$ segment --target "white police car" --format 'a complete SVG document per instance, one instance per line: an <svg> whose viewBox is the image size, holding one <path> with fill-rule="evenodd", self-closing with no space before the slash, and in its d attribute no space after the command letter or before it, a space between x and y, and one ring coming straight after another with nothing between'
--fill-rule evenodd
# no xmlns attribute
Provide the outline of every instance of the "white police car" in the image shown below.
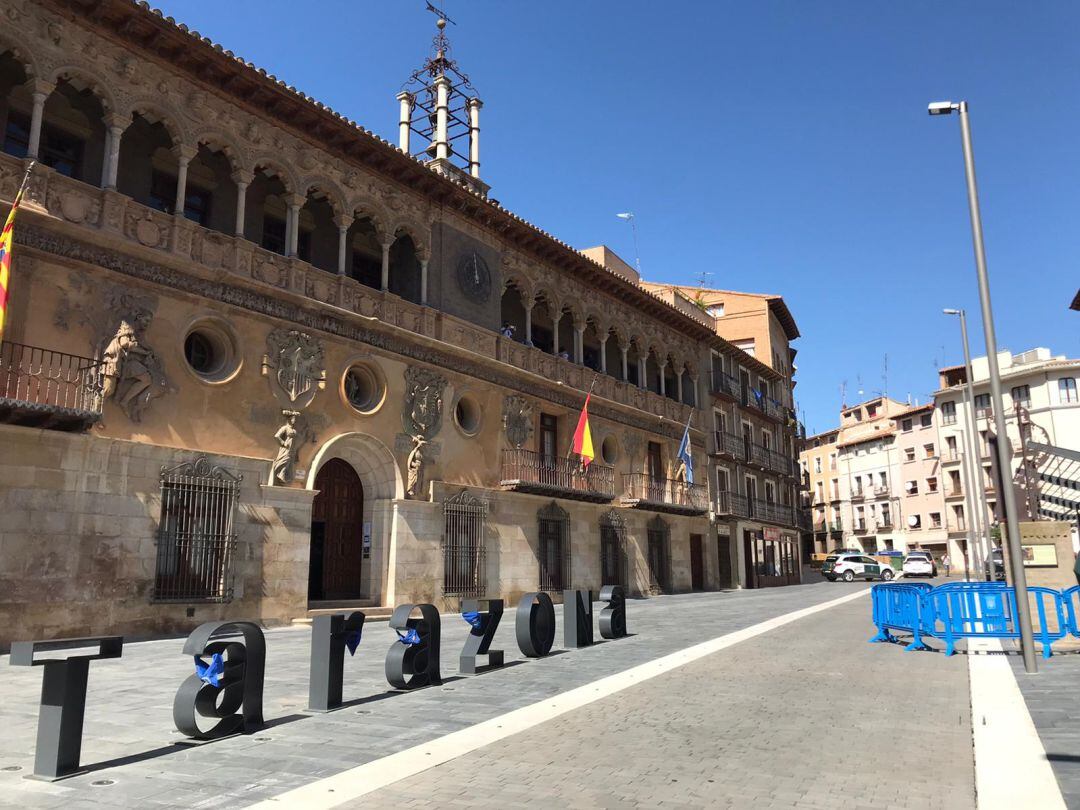
<svg viewBox="0 0 1080 810"><path fill-rule="evenodd" d="M822 575L831 582L840 579L850 582L857 578L869 580L876 579L891 581L894 577L894 572L891 566L880 562L868 556L861 554L846 553L828 556L822 565Z"/></svg>

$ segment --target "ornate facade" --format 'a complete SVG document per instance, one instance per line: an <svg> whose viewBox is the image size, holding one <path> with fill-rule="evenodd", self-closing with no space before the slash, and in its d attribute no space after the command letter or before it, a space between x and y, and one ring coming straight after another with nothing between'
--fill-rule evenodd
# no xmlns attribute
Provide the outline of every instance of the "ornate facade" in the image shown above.
<svg viewBox="0 0 1080 810"><path fill-rule="evenodd" d="M6 516L0 548L0 644L15 638L99 632L176 631L219 616L286 623L326 604L389 605L411 600L453 606L465 595L516 596L546 581L596 589L616 575L636 593L727 586L705 487L676 479L674 452L689 420L696 466L706 469L707 368L713 348L736 351L696 319L485 199L484 186L432 168L175 22L129 0L105 0L90 11L79 2L11 0L0 33L0 199L11 201L30 158L39 161L18 223L7 331L0 352L0 505ZM568 458L573 424L589 387L597 458L586 470ZM553 501L566 516L556 532L542 508Z"/></svg>

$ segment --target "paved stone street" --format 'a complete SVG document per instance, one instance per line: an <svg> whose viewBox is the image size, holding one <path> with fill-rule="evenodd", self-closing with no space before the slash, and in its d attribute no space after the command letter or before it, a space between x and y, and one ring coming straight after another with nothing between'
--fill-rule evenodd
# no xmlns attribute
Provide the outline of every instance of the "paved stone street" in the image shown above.
<svg viewBox="0 0 1080 810"><path fill-rule="evenodd" d="M872 632L868 599L861 598L781 627L482 750L364 798L365 806L417 805L502 806L518 801L573 806L774 804L778 806L881 807L972 807L972 769L966 669L943 656L906 654L898 647L865 644ZM22 778L31 768L41 669L12 668L0 657L0 704L5 733L0 739L0 770L0 786L3 806L85 808L243 806L425 742L696 644L867 587L817 582L797 587L725 593L689 594L628 603L629 638L530 662L520 659L509 612L495 637L511 664L505 670L467 678L454 675L467 625L454 615L444 616L442 660L445 686L411 693L390 693L383 677L383 655L395 636L383 623L368 626L356 658L346 662L345 709L326 715L306 715L308 630L269 630L264 732L197 746L180 745L171 720L171 697L192 666L179 638L129 644L121 660L92 663L82 759L90 773L52 784Z"/></svg>

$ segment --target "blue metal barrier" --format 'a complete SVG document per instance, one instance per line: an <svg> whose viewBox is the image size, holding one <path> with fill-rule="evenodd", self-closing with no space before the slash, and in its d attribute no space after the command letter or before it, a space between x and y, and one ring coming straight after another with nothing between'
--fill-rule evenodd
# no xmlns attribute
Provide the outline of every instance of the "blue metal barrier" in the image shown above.
<svg viewBox="0 0 1080 810"><path fill-rule="evenodd" d="M1001 582L955 582L933 588L923 583L921 588L911 584L883 584L872 587L872 615L879 632L871 641L896 641L890 630L894 629L912 632L914 639L907 649L924 649L923 635L944 640L946 655L954 654L957 640L967 638L1019 638L1015 589ZM1064 593L1034 585L1027 590L1034 599L1038 620L1037 639L1042 643L1044 659L1052 656L1052 643L1070 633L1080 637L1080 586L1068 589Z"/></svg>

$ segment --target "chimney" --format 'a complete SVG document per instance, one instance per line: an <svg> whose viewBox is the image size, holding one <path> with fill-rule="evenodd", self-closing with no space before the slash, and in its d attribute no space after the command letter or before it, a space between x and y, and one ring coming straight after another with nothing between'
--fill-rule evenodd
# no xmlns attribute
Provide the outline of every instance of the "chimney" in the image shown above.
<svg viewBox="0 0 1080 810"><path fill-rule="evenodd" d="M469 132L470 153L469 170L472 177L479 179L480 175L479 140L480 129L479 122L479 111L483 105L479 98L474 97L469 99L468 103L470 127Z"/></svg>
<svg viewBox="0 0 1080 810"><path fill-rule="evenodd" d="M414 104L414 98L410 93L402 91L396 97L400 104L399 127L399 148L407 154L410 154L410 140L412 112Z"/></svg>

